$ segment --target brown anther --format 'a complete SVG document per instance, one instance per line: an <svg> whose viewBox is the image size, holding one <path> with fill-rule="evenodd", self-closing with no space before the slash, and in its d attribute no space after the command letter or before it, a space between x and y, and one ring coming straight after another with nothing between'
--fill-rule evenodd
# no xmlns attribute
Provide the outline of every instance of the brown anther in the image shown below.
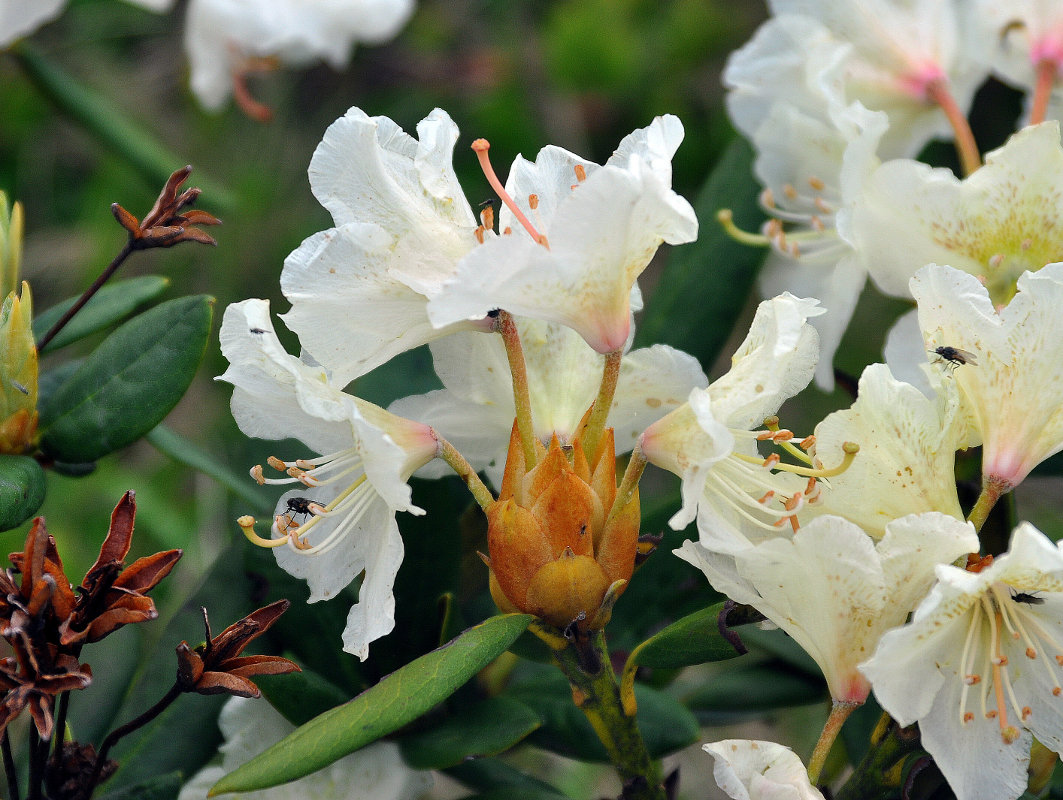
<svg viewBox="0 0 1063 800"><path fill-rule="evenodd" d="M512 235L512 229L509 225L502 231L502 235Z"/></svg>
<svg viewBox="0 0 1063 800"><path fill-rule="evenodd" d="M1037 655L1037 651L1032 647L1028 647L1025 651L1026 656L1031 659L1035 659Z"/></svg>
<svg viewBox="0 0 1063 800"><path fill-rule="evenodd" d="M962 719L964 723L973 721L974 717L973 712L964 712Z"/></svg>
<svg viewBox="0 0 1063 800"><path fill-rule="evenodd" d="M275 525L278 531L284 535L288 535L291 529L294 524L294 520L286 514L279 514L274 517Z"/></svg>
<svg viewBox="0 0 1063 800"><path fill-rule="evenodd" d="M480 216L483 231L491 231L494 227L494 211L492 206L487 206L481 211Z"/></svg>
<svg viewBox="0 0 1063 800"><path fill-rule="evenodd" d="M315 468L315 465L310 461L305 459L299 458L294 462L296 466L304 470L311 470Z"/></svg>
<svg viewBox="0 0 1063 800"><path fill-rule="evenodd" d="M534 211L538 209L539 203L539 198L537 194L529 194L528 199L529 208Z"/></svg>
<svg viewBox="0 0 1063 800"><path fill-rule="evenodd" d="M286 474L290 477L295 478L301 480L305 474L306 471L294 465L289 467L284 470Z"/></svg>
<svg viewBox="0 0 1063 800"><path fill-rule="evenodd" d="M1032 713L1032 709L1028 706L1024 706L1021 710L1021 718L1023 721L1027 720Z"/></svg>
<svg viewBox="0 0 1063 800"><path fill-rule="evenodd" d="M1052 692L1053 696L1059 697L1063 692L1063 688L1057 686L1053 688Z"/></svg>
<svg viewBox="0 0 1063 800"><path fill-rule="evenodd" d="M786 442L793 439L793 432L789 430L783 429L773 433L772 440L776 442Z"/></svg>
<svg viewBox="0 0 1063 800"><path fill-rule="evenodd" d="M801 440L798 444L801 448L807 451L814 447L816 442L816 438L814 435L810 435L805 438Z"/></svg>
<svg viewBox="0 0 1063 800"><path fill-rule="evenodd" d="M485 240L484 236L485 230L483 226L478 226L474 231L474 236L479 244L483 244Z"/></svg>
<svg viewBox="0 0 1063 800"><path fill-rule="evenodd" d="M964 677L964 683L968 685L975 685L981 682L981 678L980 675L974 674L970 674L965 676Z"/></svg>
<svg viewBox="0 0 1063 800"><path fill-rule="evenodd" d="M993 709L986 712L985 717L987 719L996 719L998 712L994 709Z"/></svg>
<svg viewBox="0 0 1063 800"><path fill-rule="evenodd" d="M792 184L787 183L783 187L783 191L787 198L791 199L795 199L798 197L798 193Z"/></svg>
<svg viewBox="0 0 1063 800"><path fill-rule="evenodd" d="M777 453L773 453L764 459L762 466L766 469L773 469L781 462L781 457Z"/></svg>
<svg viewBox="0 0 1063 800"><path fill-rule="evenodd" d="M774 194L770 189L764 189L760 196L760 202L765 208L774 209L776 205L775 201Z"/></svg>
<svg viewBox="0 0 1063 800"><path fill-rule="evenodd" d="M772 439L774 431L764 431L757 433L756 438L757 441L766 441Z"/></svg>
<svg viewBox="0 0 1063 800"><path fill-rule="evenodd" d="M1009 663L1008 656L1001 654L996 658L991 659L991 663L1001 666L1007 666Z"/></svg>
<svg viewBox="0 0 1063 800"><path fill-rule="evenodd" d="M763 505L770 501L775 495L775 490L768 490L762 497L758 499L758 503Z"/></svg>
<svg viewBox="0 0 1063 800"><path fill-rule="evenodd" d="M216 241L196 226L221 224L219 220L209 213L195 209L181 211L197 199L201 192L199 188L190 188L178 194L179 187L190 175L193 167L187 166L172 173L153 206L142 222L115 202L112 206L112 212L118 222L129 234L132 249L145 249L157 247L170 247L185 241L195 241L205 244L216 245Z"/></svg>
<svg viewBox="0 0 1063 800"><path fill-rule="evenodd" d="M971 572L978 573L985 569L993 563L993 555L980 556L978 553L970 553L967 558L966 570Z"/></svg>
<svg viewBox="0 0 1063 800"><path fill-rule="evenodd" d="M580 164L576 164L574 167L574 172L576 176L577 181L581 183L587 179L586 169Z"/></svg>
<svg viewBox="0 0 1063 800"><path fill-rule="evenodd" d="M1063 655L1057 655L1056 654L1055 659L1056 660L1058 665L1063 666Z"/></svg>
<svg viewBox="0 0 1063 800"><path fill-rule="evenodd" d="M825 184L823 180L813 176L808 178L808 184L814 191L819 192L823 191L825 187Z"/></svg>
<svg viewBox="0 0 1063 800"><path fill-rule="evenodd" d="M250 475L260 486L265 484L264 472L261 465L256 465L250 469Z"/></svg>
<svg viewBox="0 0 1063 800"><path fill-rule="evenodd" d="M791 498L784 503L784 509L788 511L792 511L801 505L803 498L803 492L796 492Z"/></svg>
<svg viewBox="0 0 1063 800"><path fill-rule="evenodd" d="M268 465L274 469L283 472L287 470L287 464L275 456L270 456L267 460Z"/></svg>

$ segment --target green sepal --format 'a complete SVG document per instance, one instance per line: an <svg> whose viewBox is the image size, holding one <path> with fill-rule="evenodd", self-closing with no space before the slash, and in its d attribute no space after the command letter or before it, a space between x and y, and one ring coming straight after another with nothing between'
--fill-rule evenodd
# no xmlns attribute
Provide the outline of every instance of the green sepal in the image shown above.
<svg viewBox="0 0 1063 800"><path fill-rule="evenodd" d="M155 427L178 402L190 384L205 351L211 328L213 297L198 295L167 301L128 321L106 338L81 366L40 408L43 451L58 460L75 463L93 461L135 441Z"/></svg>
<svg viewBox="0 0 1063 800"><path fill-rule="evenodd" d="M121 280L113 281L104 286L86 303L60 332L42 349L42 353L52 351L84 338L111 325L126 317L140 306L160 296L169 286L169 279L162 276L144 276ZM72 297L48 309L33 319L32 326L34 337L39 341L77 300L77 297Z"/></svg>
<svg viewBox="0 0 1063 800"><path fill-rule="evenodd" d="M303 777L384 736L420 716L453 693L469 679L509 647L531 621L530 615L500 615L492 618L466 631L451 642L409 663L344 705L320 715L219 781L211 790L212 794L269 788Z"/></svg>
<svg viewBox="0 0 1063 800"><path fill-rule="evenodd" d="M400 744L405 759L409 765L417 769L442 769L458 765L468 758L494 755L504 752L541 726L539 716L524 704L512 699L500 696L490 698L461 709L458 713L445 719L438 725L402 738Z"/></svg>
<svg viewBox="0 0 1063 800"><path fill-rule="evenodd" d="M0 531L10 530L20 525L32 516L40 507L44 500L46 486L44 470L36 460L28 456L14 455L0 455Z"/></svg>

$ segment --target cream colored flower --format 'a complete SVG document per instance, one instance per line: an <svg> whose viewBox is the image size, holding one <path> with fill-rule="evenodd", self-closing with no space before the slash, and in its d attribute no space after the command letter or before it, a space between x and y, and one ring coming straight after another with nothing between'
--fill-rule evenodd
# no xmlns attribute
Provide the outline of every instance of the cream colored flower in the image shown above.
<svg viewBox="0 0 1063 800"><path fill-rule="evenodd" d="M733 800L823 800L823 795L810 783L807 771L800 758L787 747L772 742L743 740L726 740L703 745L703 749L715 759L713 774L717 784Z"/></svg>

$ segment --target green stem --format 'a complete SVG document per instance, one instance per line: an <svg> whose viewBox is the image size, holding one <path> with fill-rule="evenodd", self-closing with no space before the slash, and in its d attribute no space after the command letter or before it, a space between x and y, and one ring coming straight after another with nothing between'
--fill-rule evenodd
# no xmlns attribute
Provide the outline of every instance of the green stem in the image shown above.
<svg viewBox="0 0 1063 800"><path fill-rule="evenodd" d="M450 466L466 485L480 507L486 511L488 507L494 503L495 499L490 491L479 477L476 471L455 447L445 439L439 437L440 452L438 457Z"/></svg>
<svg viewBox="0 0 1063 800"><path fill-rule="evenodd" d="M810 782L814 785L818 783L824 765L834 742L847 718L860 704L849 702L833 700L831 711L822 731L809 762L808 771Z"/></svg>
<svg viewBox="0 0 1063 800"><path fill-rule="evenodd" d="M901 769L904 757L919 748L919 738L914 729L901 729L884 713L876 730L877 735L873 734L870 748L851 776L835 795L835 800L874 800L894 794L902 784Z"/></svg>
<svg viewBox="0 0 1063 800"><path fill-rule="evenodd" d="M178 157L158 141L150 131L133 122L106 97L82 85L30 44L23 41L10 50L27 76L37 89L61 111L81 125L102 143L117 153L141 173L152 187L165 184L176 166L186 164L188 159ZM213 206L221 211L232 210L235 206L234 198L228 191L207 181L200 180L199 184L210 197Z"/></svg>
<svg viewBox="0 0 1063 800"><path fill-rule="evenodd" d="M611 664L603 632L599 630L586 635L577 632L575 641L562 648L554 648L553 653L557 664L570 682L574 701L587 718L606 750L624 785L623 800L665 800L666 796L661 780L659 767L649 755L634 717L626 714L622 705L619 688Z"/></svg>
<svg viewBox="0 0 1063 800"><path fill-rule="evenodd" d="M503 338L511 372L517 425L520 434L525 461L526 470L530 470L537 462L537 457L529 387L526 365L518 330L513 316L505 311L498 311L497 330Z"/></svg>
<svg viewBox="0 0 1063 800"><path fill-rule="evenodd" d="M590 416L582 434L581 439L585 453L592 464L597 462L597 450L601 435L605 428L607 418L612 406L613 399L618 381L623 354L622 348L608 354L605 359L602 379L598 395L594 403Z"/></svg>
<svg viewBox="0 0 1063 800"><path fill-rule="evenodd" d="M9 795L14 800L20 800L17 771L14 761L7 729L0 735L0 750L2 753Z"/></svg>
<svg viewBox="0 0 1063 800"><path fill-rule="evenodd" d="M1011 486L990 476L984 476L982 490L967 519L974 525L976 531L981 531L987 519L990 512L1000 498L1010 490Z"/></svg>

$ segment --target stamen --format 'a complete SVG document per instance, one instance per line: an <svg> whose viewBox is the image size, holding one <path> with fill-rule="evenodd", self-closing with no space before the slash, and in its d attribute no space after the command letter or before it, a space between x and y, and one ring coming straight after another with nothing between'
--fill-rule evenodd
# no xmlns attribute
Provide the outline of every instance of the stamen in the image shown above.
<svg viewBox="0 0 1063 800"><path fill-rule="evenodd" d="M492 206L487 206L480 213L481 224L484 231L493 231L494 225L494 211Z"/></svg>
<svg viewBox="0 0 1063 800"><path fill-rule="evenodd" d="M485 139L476 139L471 146L479 160L481 167L489 183L501 199L531 236L533 240L540 244L545 244L545 238L538 232L513 200L501 183L493 169L488 156L489 142Z"/></svg>
<svg viewBox="0 0 1063 800"><path fill-rule="evenodd" d="M237 522L246 538L253 544L262 547L269 548L273 548L284 545L288 541L286 537L273 539L266 539L260 536L254 531L255 519L247 514L238 518Z"/></svg>
<svg viewBox="0 0 1063 800"><path fill-rule="evenodd" d="M960 699L960 713L961 723L965 723L974 719L973 713L966 711L968 691L970 687L981 682L981 676L974 671L974 665L971 661L974 654L972 647L976 634L980 626L981 617L977 606L971 609L971 619L966 636L959 663L964 676Z"/></svg>
<svg viewBox="0 0 1063 800"><path fill-rule="evenodd" d="M254 465L250 471L250 475L260 486L265 484L264 472L261 465Z"/></svg>
<svg viewBox="0 0 1063 800"><path fill-rule="evenodd" d="M720 209L717 213L717 219L728 235L736 241L754 246L766 246L771 243L768 236L749 233L738 228L733 221L733 213L731 209Z"/></svg>
<svg viewBox="0 0 1063 800"><path fill-rule="evenodd" d="M587 176L585 168L580 164L576 164L574 167L574 172L577 180L580 184L586 180Z"/></svg>

